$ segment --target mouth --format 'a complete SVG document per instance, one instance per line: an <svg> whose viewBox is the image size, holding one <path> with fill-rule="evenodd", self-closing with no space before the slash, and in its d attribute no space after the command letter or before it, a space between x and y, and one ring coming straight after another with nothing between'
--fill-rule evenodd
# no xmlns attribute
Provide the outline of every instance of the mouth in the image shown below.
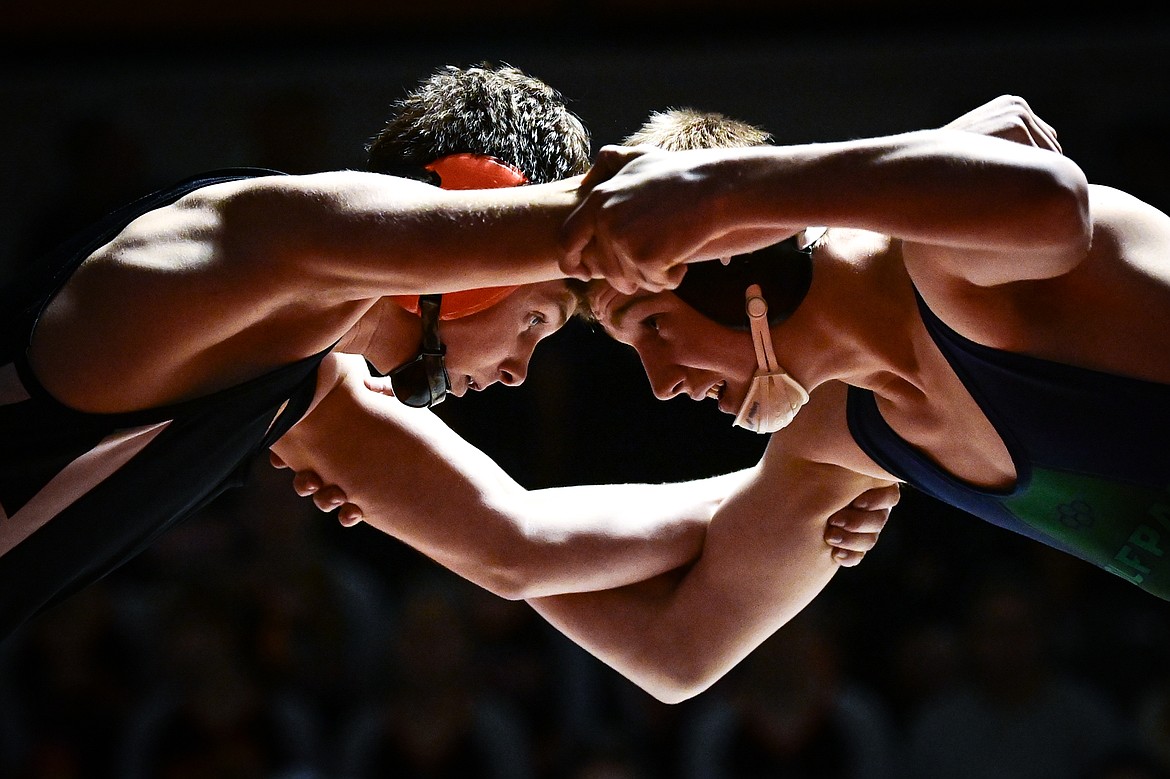
<svg viewBox="0 0 1170 779"><path fill-rule="evenodd" d="M706 398L713 399L717 404L719 411L723 413L735 414L734 401L729 395L727 379L722 379L710 387L705 394Z"/></svg>

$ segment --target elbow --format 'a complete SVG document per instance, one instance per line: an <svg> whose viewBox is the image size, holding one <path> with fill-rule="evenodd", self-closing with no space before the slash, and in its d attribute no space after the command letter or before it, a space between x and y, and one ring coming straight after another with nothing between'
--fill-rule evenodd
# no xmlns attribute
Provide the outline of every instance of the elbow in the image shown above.
<svg viewBox="0 0 1170 779"><path fill-rule="evenodd" d="M1079 167L1070 164L1067 172L1058 179L1049 209L1054 237L1064 243L1072 243L1077 249L1087 252L1091 242L1093 229L1089 195L1089 185Z"/></svg>
<svg viewBox="0 0 1170 779"><path fill-rule="evenodd" d="M490 570L469 578L477 584L490 592L494 595L505 600L516 601L525 599L525 588L516 584L504 571Z"/></svg>
<svg viewBox="0 0 1170 779"><path fill-rule="evenodd" d="M682 703L698 695L710 687L714 680L703 683L696 683L692 680L678 678L671 680L667 683L661 683L642 685L642 689L658 701L665 704L673 705Z"/></svg>
<svg viewBox="0 0 1170 779"><path fill-rule="evenodd" d="M525 600L538 595L538 588L528 568L505 544L498 554L486 554L472 565L473 570L464 572L465 576L498 597L514 601Z"/></svg>
<svg viewBox="0 0 1170 779"><path fill-rule="evenodd" d="M693 698L708 689L724 676L734 663L725 662L720 658L705 657L700 651L679 651L678 646L668 647L663 643L663 650L646 652L641 655L640 669L636 672L625 674L631 681L657 700L666 704L678 704Z"/></svg>
<svg viewBox="0 0 1170 779"><path fill-rule="evenodd" d="M1031 240L1041 247L1054 249L1057 255L1068 258L1071 265L1079 262L1087 252L1091 243L1093 227L1089 199L1089 186L1082 170L1075 164L1063 157L1052 155L1051 163L1038 171L1039 175L1021 193L1021 203L1028 207L1020 212L1033 214L1028 223ZM1070 268L1060 268L1054 270L1063 271Z"/></svg>
<svg viewBox="0 0 1170 779"><path fill-rule="evenodd" d="M543 595L536 586L515 569L505 568L496 568L491 573L490 583L483 585L495 595L506 600L515 601L529 600Z"/></svg>
<svg viewBox="0 0 1170 779"><path fill-rule="evenodd" d="M1079 265L1089 253L1093 230L1089 199L1089 186L1078 166L1055 154L1046 154L1050 159L1026 169L1015 169L999 190L1004 195L994 207L1005 229L995 242L1011 257L1011 265L1005 269L999 266L989 267L987 276L969 275L977 283L990 285L1011 281L1047 279L1064 275Z"/></svg>
<svg viewBox="0 0 1170 779"><path fill-rule="evenodd" d="M534 554L532 546L523 539L510 534L504 534L492 540L483 540L480 552L472 562L470 571L465 574L478 584L502 599L516 601L525 600L549 594L543 580L540 554Z"/></svg>

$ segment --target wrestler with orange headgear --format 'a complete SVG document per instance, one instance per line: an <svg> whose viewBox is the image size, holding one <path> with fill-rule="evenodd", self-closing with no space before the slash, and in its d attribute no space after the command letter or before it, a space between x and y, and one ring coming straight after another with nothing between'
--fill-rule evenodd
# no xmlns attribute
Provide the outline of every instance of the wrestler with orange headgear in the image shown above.
<svg viewBox="0 0 1170 779"><path fill-rule="evenodd" d="M369 170L288 175L265 169L230 169L196 176L127 205L37 262L0 294L0 559L0 636L117 567L239 480L251 460L296 427L304 435L328 427L342 437L365 423L368 410L340 419L328 413L342 392L365 393L366 359L414 406L432 406L446 395L523 381L534 345L568 320L575 300L559 270L558 228L579 197L572 176L584 172L589 160L589 135L555 90L513 67L442 68L424 80L397 105L391 120L369 145Z"/></svg>
<svg viewBox="0 0 1170 779"><path fill-rule="evenodd" d="M240 483L254 457L269 449L295 467L315 467L341 482L356 479L412 494L431 484L417 508L421 517L458 492L447 457L461 458L469 447L448 430L441 444L424 435L443 424L426 409L451 394L523 382L534 347L571 317L576 299L560 268L559 230L581 198L579 177L589 162L589 135L555 90L514 68L486 66L439 69L408 94L369 145L368 170L288 175L265 169L231 169L198 175L125 206L42 258L0 293L0 563L0 639L52 605L117 568L225 490ZM605 585L642 578L695 555L715 492L662 502L635 522L585 523L535 543L536 549L581 532L588 542L568 559L554 555L535 571L523 562L484 571L543 588L573 587L588 578ZM485 546L507 548L518 533L540 534L586 504L569 490L523 528L488 512L476 519ZM369 388L382 386L366 366L387 377L392 397ZM492 474L494 466L476 451L473 464ZM595 553L611 558L598 568Z"/></svg>

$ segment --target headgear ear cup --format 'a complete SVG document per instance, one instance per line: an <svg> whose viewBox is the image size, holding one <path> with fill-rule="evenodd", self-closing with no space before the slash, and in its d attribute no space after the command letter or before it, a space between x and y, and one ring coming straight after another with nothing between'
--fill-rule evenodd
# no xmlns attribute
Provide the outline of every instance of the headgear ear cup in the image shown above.
<svg viewBox="0 0 1170 779"><path fill-rule="evenodd" d="M759 285L769 307L768 320L771 325L779 324L792 314L804 299L811 285L813 268L810 247L801 248L794 237L748 254L734 256L725 264L717 259L689 265L681 282L673 291L676 296L708 318L725 326L740 330L747 329L749 324L744 314L744 290L751 284Z"/></svg>
<svg viewBox="0 0 1170 779"><path fill-rule="evenodd" d="M745 291L745 310L749 320L757 364L757 369L733 425L759 433L772 433L788 425L809 398L808 392L780 366L773 348L768 321L768 306L759 285L753 283Z"/></svg>
<svg viewBox="0 0 1170 779"><path fill-rule="evenodd" d="M520 170L492 156L467 153L459 153L442 157L423 167L438 175L440 188L450 190L467 190L500 188L520 186L526 184L528 179Z"/></svg>
<svg viewBox="0 0 1170 779"><path fill-rule="evenodd" d="M492 156L468 153L457 153L442 157L423 167L438 176L440 188L448 190L468 190L512 187L524 185L529 181L522 171ZM519 285L511 285L443 293L439 317L441 321L455 319L479 312L499 302L509 294L517 289ZM419 295L399 296L391 296L394 301L410 312L419 314Z"/></svg>
<svg viewBox="0 0 1170 779"><path fill-rule="evenodd" d="M440 310L439 319L445 321L475 314L499 302L516 290L519 286L499 286L443 293ZM420 313L419 295L390 296L403 308L416 315Z"/></svg>

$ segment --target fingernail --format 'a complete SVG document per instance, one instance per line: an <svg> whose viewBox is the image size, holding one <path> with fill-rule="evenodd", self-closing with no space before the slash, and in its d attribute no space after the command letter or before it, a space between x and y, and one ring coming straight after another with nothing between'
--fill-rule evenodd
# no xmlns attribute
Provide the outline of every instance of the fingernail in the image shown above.
<svg viewBox="0 0 1170 779"><path fill-rule="evenodd" d="M835 532L827 534L826 538L829 543L838 543L842 541L843 537L841 533Z"/></svg>
<svg viewBox="0 0 1170 779"><path fill-rule="evenodd" d="M844 526L844 519L836 516L835 516L830 519L830 525L842 527Z"/></svg>

